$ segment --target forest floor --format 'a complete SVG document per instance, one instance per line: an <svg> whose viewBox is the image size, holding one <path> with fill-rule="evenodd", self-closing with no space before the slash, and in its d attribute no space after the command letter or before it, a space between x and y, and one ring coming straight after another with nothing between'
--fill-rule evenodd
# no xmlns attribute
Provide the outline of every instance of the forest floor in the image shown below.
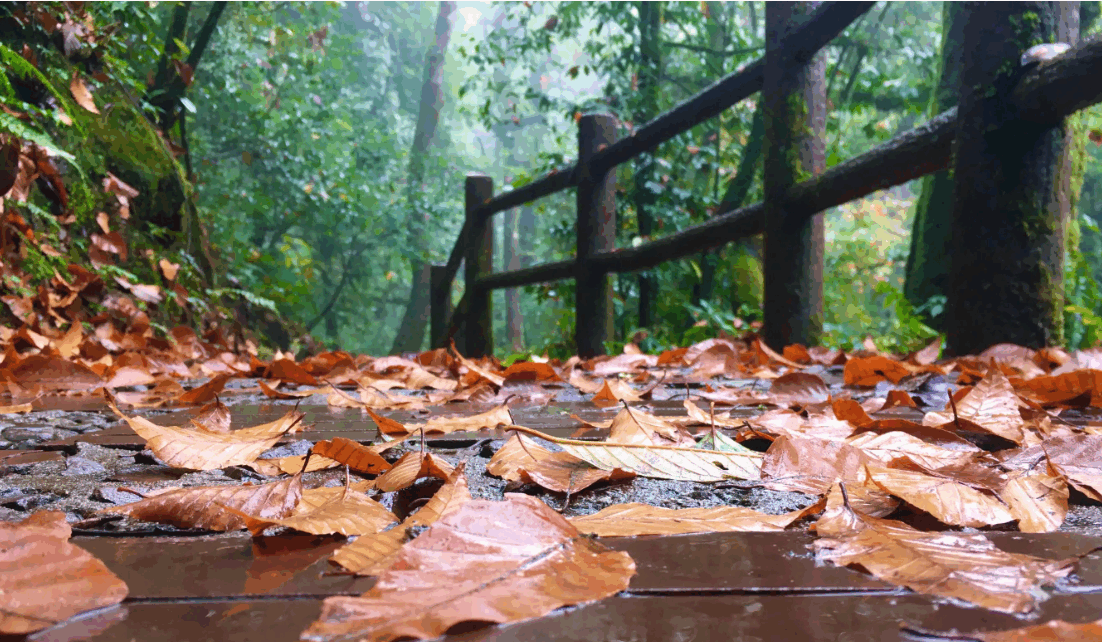
<svg viewBox="0 0 1102 642"><path fill-rule="evenodd" d="M943 639L1026 639L966 633L1044 626L1082 640L1102 609L1102 439L1092 354L1000 346L980 357L934 362L934 349L903 358L791 348L780 356L750 337L714 340L657 356L635 354L561 363L471 361L446 351L374 359L331 352L298 362L283 354L267 362L194 338L136 365L100 373L73 360L31 355L4 371L14 402L0 413L0 536L7 540L9 570L0 574L4 633L30 632L33 640L323 640L445 636L448 640L734 639L883 640L937 634ZM181 373L211 375L180 380L165 376L175 355ZM46 553L26 545L47 541Z"/></svg>

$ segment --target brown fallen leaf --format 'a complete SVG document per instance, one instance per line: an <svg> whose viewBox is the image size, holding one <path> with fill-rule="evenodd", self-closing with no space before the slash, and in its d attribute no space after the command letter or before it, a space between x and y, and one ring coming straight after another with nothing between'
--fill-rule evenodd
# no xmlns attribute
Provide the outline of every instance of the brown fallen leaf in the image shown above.
<svg viewBox="0 0 1102 642"><path fill-rule="evenodd" d="M268 398L284 400L297 399L309 397L318 394L332 394L332 388L328 386L320 388L310 388L291 391L287 390L277 390L261 379L257 383L262 393Z"/></svg>
<svg viewBox="0 0 1102 642"><path fill-rule="evenodd" d="M925 470L916 465L907 469L895 466L889 467L874 464L866 466L871 479L885 491L934 516L943 523L956 526L979 527L1005 523L1015 519L1009 509L993 494L987 493L947 476L938 475L936 471Z"/></svg>
<svg viewBox="0 0 1102 642"><path fill-rule="evenodd" d="M217 396L224 388L226 383L236 375L232 374L221 374L214 377L206 383L182 394L174 401L181 405L188 405L205 404L215 400Z"/></svg>
<svg viewBox="0 0 1102 642"><path fill-rule="evenodd" d="M30 413L33 409L33 403L21 403L23 404L6 405L0 406L0 414Z"/></svg>
<svg viewBox="0 0 1102 642"><path fill-rule="evenodd" d="M642 397L627 383L618 379L606 379L601 387L591 400L594 405L604 408L616 406L623 402L629 403L642 401Z"/></svg>
<svg viewBox="0 0 1102 642"><path fill-rule="evenodd" d="M153 495L132 503L102 509L99 514L120 514L144 521L168 524L182 528L193 528L217 531L243 530L247 525L246 520L226 509L232 509L253 515L276 519L290 515L300 501L303 492L300 474L285 479L261 485L221 486L175 489Z"/></svg>
<svg viewBox="0 0 1102 642"><path fill-rule="evenodd" d="M487 472L507 480L538 484L544 488L557 492L577 492L603 481L615 482L635 478L635 473L618 469L608 471L599 469L565 452L552 453L524 435L514 434L493 456L487 466Z"/></svg>
<svg viewBox="0 0 1102 642"><path fill-rule="evenodd" d="M882 381L887 380L894 384L913 373L912 367L881 355L876 355L866 358L852 357L846 362L843 375L845 384L854 386L871 387Z"/></svg>
<svg viewBox="0 0 1102 642"><path fill-rule="evenodd" d="M1044 440L1042 446L1052 468L1078 490L1096 501L1102 501L1102 435L1076 435L1068 437L1060 437Z"/></svg>
<svg viewBox="0 0 1102 642"><path fill-rule="evenodd" d="M197 424L206 430L214 432L226 433L230 432L231 424L231 413L228 407L216 400L201 407L197 415L192 421L193 424Z"/></svg>
<svg viewBox="0 0 1102 642"><path fill-rule="evenodd" d="M1084 623L1071 623L1059 620L1052 620L1042 624L1004 631L980 631L965 633L927 631L907 626L903 628L941 640L958 640L972 642L1102 642L1102 620Z"/></svg>
<svg viewBox="0 0 1102 642"><path fill-rule="evenodd" d="M889 431L884 433L866 432L857 434L846 440L849 444L876 459L885 462L904 456L927 468L936 468L950 464L963 465L971 464L984 456L984 451L968 442L949 448L923 440L911 434L900 431Z"/></svg>
<svg viewBox="0 0 1102 642"><path fill-rule="evenodd" d="M1061 526L1067 514L1069 492L1067 483L1062 477L1043 472L1019 472L1008 477L1006 484L998 495L1008 506L1012 515L1019 521L1019 530L1027 533L1053 532Z"/></svg>
<svg viewBox="0 0 1102 642"><path fill-rule="evenodd" d="M129 417L120 412L111 402L110 407L118 416L126 421L132 430L142 437L156 456L170 466L200 470L210 470L233 465L243 465L251 463L262 453L273 446L280 438L296 429L304 415L293 410L274 422L223 434L204 430L170 426L159 426L142 417Z"/></svg>
<svg viewBox="0 0 1102 642"><path fill-rule="evenodd" d="M0 550L4 551L0 568L0 634L26 634L60 623L82 612L119 603L127 596L128 587L99 560L84 550L70 543L71 530L63 512L44 511L33 514L20 522L0 522Z"/></svg>
<svg viewBox="0 0 1102 642"><path fill-rule="evenodd" d="M953 423L957 417L971 422L986 431L1019 444L1024 440L1023 426L1024 422L1019 411L1019 400L1006 376L996 368L992 368L982 380L961 399L956 402L956 417L952 411L927 413L923 420L924 425L935 426Z"/></svg>
<svg viewBox="0 0 1102 642"><path fill-rule="evenodd" d="M825 494L837 480L846 481L848 486L857 486L867 483L867 465L875 461L870 455L844 442L826 440L808 437L790 437L783 434L771 444L762 461L761 474L765 487L774 490L805 493L814 495Z"/></svg>
<svg viewBox="0 0 1102 642"><path fill-rule="evenodd" d="M449 476L445 483L425 505L409 516L397 527L372 535L365 535L337 550L329 560L358 575L377 575L390 566L407 540L410 529L427 526L437 521L440 517L453 511L466 502L471 500L464 471L465 464L461 463Z"/></svg>
<svg viewBox="0 0 1102 642"><path fill-rule="evenodd" d="M608 442L620 444L653 445L692 447L696 445L695 439L685 430L673 425L654 415L645 412L624 407L612 420Z"/></svg>
<svg viewBox="0 0 1102 642"><path fill-rule="evenodd" d="M382 642L404 637L427 638L440 636L457 623L471 621L503 623L541 616L563 606L601 599L626 589L636 567L627 553L610 551L593 539L581 535L568 521L537 499L526 495L507 494L504 502L472 500L446 515L401 549L396 562L380 575L374 587L361 597L326 598L320 617L301 636L309 640L364 639Z"/></svg>
<svg viewBox="0 0 1102 642"><path fill-rule="evenodd" d="M452 465L440 457L427 452L409 452L404 455L388 470L375 480L375 488L383 492L392 492L408 488L418 479L425 477L435 477L441 479L447 479L454 469Z"/></svg>
<svg viewBox="0 0 1102 642"><path fill-rule="evenodd" d="M397 522L397 518L383 506L362 493L345 488L323 488L304 491L303 502L293 514L280 518L271 518L244 514L250 532L255 536L272 526L281 526L316 535L341 534L346 536L374 534Z"/></svg>
<svg viewBox="0 0 1102 642"><path fill-rule="evenodd" d="M337 437L330 441L320 441L315 444L312 449L314 453L348 466L357 472L369 474L379 474L391 469L392 465L378 453L395 445L394 441L372 446L365 446L355 441L341 437Z"/></svg>
<svg viewBox="0 0 1102 642"><path fill-rule="evenodd" d="M91 94L81 77L75 71L70 83L70 92L76 103L89 112L96 114L100 114L100 112L95 104Z"/></svg>
<svg viewBox="0 0 1102 642"><path fill-rule="evenodd" d="M670 509L638 503L628 503L609 506L592 515L570 518L570 522L580 531L603 537L619 537L649 535L666 535L709 532L748 532L781 531L797 520L813 511L807 509L795 511L780 515L770 515L747 508L730 506L710 508Z"/></svg>
<svg viewBox="0 0 1102 642"><path fill-rule="evenodd" d="M557 444L565 451L600 469L609 471L620 469L634 472L639 475L653 478L703 482L710 482L734 479L759 479L761 474L761 454L747 449L746 453L738 453L679 447L580 441L556 438L525 427L513 425L506 428L521 432Z"/></svg>
<svg viewBox="0 0 1102 642"><path fill-rule="evenodd" d="M773 403L783 407L802 407L822 403L828 400L829 396L828 388L824 381L817 375L801 372L790 372L773 380L770 390L770 394Z"/></svg>
<svg viewBox="0 0 1102 642"><path fill-rule="evenodd" d="M814 545L819 558L843 566L853 565L864 569L876 578L922 593L958 599L993 610L1011 613L1026 613L1034 608L1039 587L1066 576L1074 570L1076 559L1049 560L1001 551L981 534L966 535L944 532L921 532L895 520L886 520L857 513L848 506L843 491L836 485L830 492L825 513L813 527L821 537Z"/></svg>

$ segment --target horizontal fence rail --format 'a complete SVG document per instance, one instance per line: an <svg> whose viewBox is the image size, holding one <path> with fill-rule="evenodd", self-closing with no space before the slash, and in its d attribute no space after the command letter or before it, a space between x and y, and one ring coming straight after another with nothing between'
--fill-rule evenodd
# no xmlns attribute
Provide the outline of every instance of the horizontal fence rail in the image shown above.
<svg viewBox="0 0 1102 642"><path fill-rule="evenodd" d="M433 316L433 343L440 346L462 329L475 307L488 325L488 291L582 277L643 270L764 231L766 206L759 201L639 246L592 251L575 258L491 274L483 258L483 269L468 270L467 291L453 314L437 288L448 291L462 258L471 256L467 236L475 230L484 235L494 214L602 177L618 165L669 140L760 90L764 80L764 61L759 60L730 75L639 129L635 134L588 155L580 154L581 161L525 186L479 203L468 202L467 219L447 264L433 278L434 295ZM914 128L789 189L784 206L801 217L809 218L822 211L947 168L958 123L955 107ZM1102 101L1102 84L1092 80L1102 77L1102 38L1081 43L1058 58L1025 73L1007 99L1019 119L1050 125L1081 109ZM792 64L803 64L874 3L828 3L786 38L785 46L794 41ZM489 347L484 336L464 345L469 354L483 354L470 348ZM579 225L582 225L583 196L579 196Z"/></svg>

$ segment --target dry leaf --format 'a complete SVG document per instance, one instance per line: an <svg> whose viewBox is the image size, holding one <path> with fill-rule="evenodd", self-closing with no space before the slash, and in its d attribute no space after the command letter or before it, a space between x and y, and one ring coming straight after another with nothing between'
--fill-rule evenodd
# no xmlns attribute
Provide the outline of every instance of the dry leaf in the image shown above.
<svg viewBox="0 0 1102 642"><path fill-rule="evenodd" d="M425 477L435 477L441 479L447 479L454 469L452 465L438 456L425 452L409 452L404 455L387 471L375 479L375 487L382 492L392 492L408 488L418 479Z"/></svg>
<svg viewBox="0 0 1102 642"><path fill-rule="evenodd" d="M604 381L602 386L591 400L594 405L604 408L617 406L622 402L632 403L642 401L642 397L627 383L618 379L610 379Z"/></svg>
<svg viewBox="0 0 1102 642"><path fill-rule="evenodd" d="M345 465L358 472L369 474L379 474L391 469L392 465L379 454L379 450L386 450L392 446L395 442L389 442L373 447L364 446L357 442L341 437L337 437L330 441L319 441L313 447L313 452L324 457Z"/></svg>
<svg viewBox="0 0 1102 642"><path fill-rule="evenodd" d="M911 469L870 465L866 467L873 481L887 492L932 515L945 524L972 527L979 527L1005 523L1014 519L1009 509L994 496L946 476L937 475L935 471L923 470L917 466Z"/></svg>
<svg viewBox="0 0 1102 642"><path fill-rule="evenodd" d="M956 417L969 421L990 433L1020 444L1024 438L1023 428L1024 422L1019 411L1019 400L1006 376L996 368L992 368L984 378L975 387L956 403ZM934 426L954 423L954 413L950 412L928 413L923 420L923 425Z"/></svg>
<svg viewBox="0 0 1102 642"><path fill-rule="evenodd" d="M618 469L608 471L599 469L565 452L552 453L524 435L514 434L494 455L486 467L487 472L507 480L538 484L544 488L557 492L577 492L603 481L615 482L635 478L635 473Z"/></svg>
<svg viewBox="0 0 1102 642"><path fill-rule="evenodd" d="M261 485L222 486L176 489L150 496L133 503L101 509L100 514L123 514L138 520L168 524L182 528L192 528L220 531L236 530L246 528L246 521L236 514L229 512L228 508L252 515L275 519L289 515L299 503L302 493L301 475Z"/></svg>
<svg viewBox="0 0 1102 642"><path fill-rule="evenodd" d="M779 515L768 515L748 508L736 507L669 509L638 503L612 505L592 515L570 518L570 522L580 531L604 537L616 537L650 535L668 535L707 532L745 532L780 531L808 513L806 509Z"/></svg>
<svg viewBox="0 0 1102 642"><path fill-rule="evenodd" d="M1041 444L1053 469L1076 488L1096 501L1102 501L1102 435L1077 435L1069 437L1059 437L1046 440Z"/></svg>
<svg viewBox="0 0 1102 642"><path fill-rule="evenodd" d="M401 548L407 540L407 533L414 528L428 526L471 499L464 473L464 464L460 463L448 478L446 482L427 503L403 521L399 526L377 534L361 536L354 542L339 549L330 559L350 572L360 575L377 575L392 564Z"/></svg>
<svg viewBox="0 0 1102 642"><path fill-rule="evenodd" d="M283 518L275 518L247 515L247 526L254 536L272 526L281 526L317 535L332 534L341 534L346 536L374 534L397 522L397 518L383 506L362 493L343 488L323 488L304 491L302 506L291 515Z"/></svg>
<svg viewBox="0 0 1102 642"><path fill-rule="evenodd" d="M1067 514L1069 492L1067 484L1063 478L1045 473L1017 473L1009 477L1005 486L999 493L1000 498L1007 504L1012 514L1019 522L1019 531L1031 533L1053 532L1061 526Z"/></svg>
<svg viewBox="0 0 1102 642"><path fill-rule="evenodd" d="M26 634L60 623L82 612L119 603L128 595L127 586L100 561L82 549L69 542L71 531L62 512L45 511L34 514L19 522L0 522L0 549L4 552L0 569L0 634Z"/></svg>
<svg viewBox="0 0 1102 642"><path fill-rule="evenodd" d="M88 111L95 114L101 114L96 106L91 94L81 77L74 72L70 85L70 91L76 103Z"/></svg>
<svg viewBox="0 0 1102 642"><path fill-rule="evenodd" d="M296 428L304 415L293 410L274 422L225 434L173 426L159 426L142 417L127 417L111 404L112 410L127 422L131 429L147 441L147 445L160 460L173 467L209 470L235 465L244 465L253 462L258 456Z"/></svg>
<svg viewBox="0 0 1102 642"><path fill-rule="evenodd" d="M680 447L578 441L555 438L537 431L519 426L510 426L508 430L516 430L559 445L565 451L603 470L612 471L619 468L647 477L687 481L710 482L734 479L759 479L761 472L761 454L756 452L735 453Z"/></svg>
<svg viewBox="0 0 1102 642"><path fill-rule="evenodd" d="M836 485L829 494L826 512L814 526L822 538L814 543L820 559L828 560L840 566L853 565L864 569L877 578L921 593L963 600L988 609L1012 613L1026 613L1034 608L1039 587L1066 576L1075 568L1074 559L1055 561L1001 551L981 534L964 535L945 532L921 532L894 520L885 520L857 513L845 504L842 493Z"/></svg>
<svg viewBox="0 0 1102 642"><path fill-rule="evenodd" d="M610 551L591 538L584 537L561 516L534 497L508 494L503 502L472 500L445 516L400 550L397 561L380 575L374 587L361 597L333 597L325 600L320 618L301 636L308 640L365 639L382 642L404 637L423 638L437 637L459 622L473 621L501 623L542 616L562 606L605 598L627 588L636 566L627 553Z"/></svg>
<svg viewBox="0 0 1102 642"><path fill-rule="evenodd" d="M695 447L696 443L695 439L686 431L667 422L651 414L625 407L616 416L611 423L608 443L625 444Z"/></svg>

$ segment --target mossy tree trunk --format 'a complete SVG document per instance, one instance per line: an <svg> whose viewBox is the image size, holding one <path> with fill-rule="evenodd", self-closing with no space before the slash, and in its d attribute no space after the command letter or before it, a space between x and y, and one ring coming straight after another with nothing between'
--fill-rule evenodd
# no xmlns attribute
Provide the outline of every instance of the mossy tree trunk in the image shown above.
<svg viewBox="0 0 1102 642"><path fill-rule="evenodd" d="M971 3L962 6L964 26L959 126L954 147L954 193L951 266L946 324L947 352L953 355L977 353L994 344L1005 342L1036 348L1063 342L1063 277L1066 229L1071 208L1071 140L1066 122L1040 124L1017 121L1004 99L1020 76L1019 56L1033 44L1057 41L1074 42L1078 34L1078 2Z"/></svg>
<svg viewBox="0 0 1102 642"><path fill-rule="evenodd" d="M936 296L946 296L948 287L953 195L953 180L949 171L940 171L923 178L918 202L916 206L909 253L905 270L904 294L915 307L921 307ZM961 64L963 49L964 12L962 3L946 1L943 5L943 36L939 68L939 78L936 90L931 98L927 112L932 117L956 105L959 97ZM928 320L935 327L942 326L942 318Z"/></svg>
<svg viewBox="0 0 1102 642"><path fill-rule="evenodd" d="M766 3L766 37L765 80L761 96L764 107L765 141L763 170L766 216L765 232L764 341L776 350L793 343L816 344L821 333L823 296L822 287L824 236L823 217L821 213L806 219L784 208L785 193L793 184L825 170L825 60L820 54L802 68L795 66L780 45L783 38L798 21L814 11L815 2L778 2Z"/></svg>

